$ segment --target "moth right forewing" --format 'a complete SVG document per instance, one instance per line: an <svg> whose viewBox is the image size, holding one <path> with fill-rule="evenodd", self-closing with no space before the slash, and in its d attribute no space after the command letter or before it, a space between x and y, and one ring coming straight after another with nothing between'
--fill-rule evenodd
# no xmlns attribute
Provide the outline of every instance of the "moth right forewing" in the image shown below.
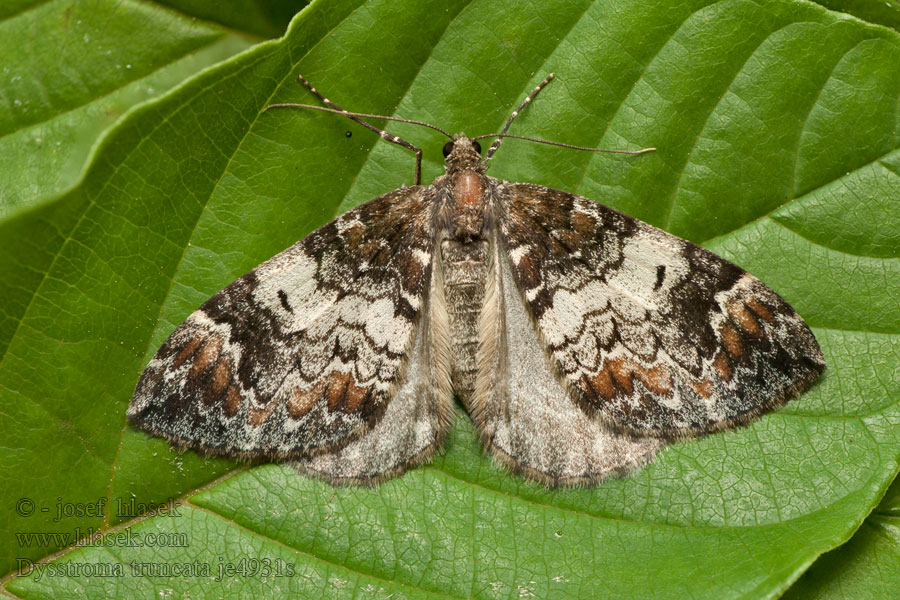
<svg viewBox="0 0 900 600"><path fill-rule="evenodd" d="M498 236L493 240L487 292L480 320L479 369L470 413L486 449L499 462L514 472L549 486L568 486L594 483L606 477L626 473L651 461L664 443L652 438L636 439L613 432L600 421L589 416L573 401L553 368L511 270L511 262Z"/></svg>
<svg viewBox="0 0 900 600"><path fill-rule="evenodd" d="M809 327L784 300L748 272L706 250L613 209L563 191L530 184L506 184L509 193L500 213L501 237L512 258L512 272L557 368L573 397L586 412L634 435L674 439L702 434L742 424L781 405L810 386L824 369L823 356Z"/></svg>

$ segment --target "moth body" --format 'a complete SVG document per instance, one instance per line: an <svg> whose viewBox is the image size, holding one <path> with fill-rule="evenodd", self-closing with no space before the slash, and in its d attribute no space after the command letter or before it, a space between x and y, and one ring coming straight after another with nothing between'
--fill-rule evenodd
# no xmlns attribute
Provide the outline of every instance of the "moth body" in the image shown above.
<svg viewBox="0 0 900 600"><path fill-rule="evenodd" d="M436 192L437 211L442 216L436 229L440 250L439 259L452 343L451 383L455 392L466 403L472 398L477 370L477 352L479 341L479 320L484 304L492 239L490 192L496 187L496 181L486 176L480 157L471 143L465 136L457 136L452 151L447 158L448 167L446 175L436 180L433 185Z"/></svg>

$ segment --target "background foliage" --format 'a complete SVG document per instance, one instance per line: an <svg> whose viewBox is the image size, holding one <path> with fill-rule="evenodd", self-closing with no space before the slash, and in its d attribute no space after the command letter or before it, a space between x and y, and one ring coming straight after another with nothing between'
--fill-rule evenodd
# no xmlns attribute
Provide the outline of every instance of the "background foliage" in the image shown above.
<svg viewBox="0 0 900 600"><path fill-rule="evenodd" d="M153 4L124 1L7 3L0 16L0 88L8 108L0 117L0 439L4 544L0 552L4 594L24 597L289 593L330 597L774 597L880 597L897 586L897 485L884 495L898 468L900 287L900 42L894 5L862 2L840 7L790 1L571 2L564 7L538 2L315 2L296 18L283 39L258 43L284 26L293 6L210 9L204 2ZM470 135L496 131L520 98L551 70L559 76L514 126L518 133L584 145L616 148L659 147L655 154L629 158L602 156L507 141L490 174L566 189L599 200L708 247L755 273L791 302L814 328L830 367L814 390L747 429L673 446L643 472L590 489L551 492L506 474L483 457L461 409L444 456L374 490L334 489L277 464L249 468L178 452L125 426L124 413L139 372L172 329L213 292L337 214L412 179L411 156L333 114L259 111L271 102L312 100L294 80L299 71L347 108L426 120ZM440 139L429 131L393 124L390 130L426 148L425 181L440 173ZM165 576L152 567L177 564L211 566L210 576ZM156 533L184 534L181 546L123 544ZM121 565L123 577L88 577L76 571L84 564ZM146 516L146 508L174 497L184 504L166 515ZM99 509L54 521L58 502ZM106 542L73 548L75 541L95 530L107 532ZM241 559L267 559L267 577ZM39 564L31 574L15 576L24 558ZM22 533L61 534L39 541Z"/></svg>

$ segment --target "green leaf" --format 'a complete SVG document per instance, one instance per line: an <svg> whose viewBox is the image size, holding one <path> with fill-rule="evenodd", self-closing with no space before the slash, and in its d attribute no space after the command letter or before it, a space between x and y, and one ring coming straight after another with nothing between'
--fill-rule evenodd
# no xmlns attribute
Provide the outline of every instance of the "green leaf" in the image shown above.
<svg viewBox="0 0 900 600"><path fill-rule="evenodd" d="M0 278L14 283L0 295L0 389L4 446L2 506L9 510L7 568L23 567L15 558L40 559L94 527L113 532L101 544L74 549L5 585L20 597L140 595L219 596L279 591L303 596L482 597L773 597L785 591L819 555L846 541L880 499L898 469L900 430L899 382L900 182L900 35L812 4L787 1L667 4L632 2L529 3L353 1L315 2L297 17L283 40L260 45L130 114L103 141L81 183L65 196L0 222ZM506 141L490 170L494 177L545 184L591 197L705 245L742 265L782 294L814 328L830 367L818 385L788 406L739 431L674 445L646 470L590 489L553 492L506 474L481 454L469 421L460 411L444 456L374 490L338 489L298 475L286 464L249 468L181 453L125 426L124 412L141 368L175 326L213 292L351 206L412 180L412 156L335 114L260 110L271 102L313 100L294 79L300 71L345 108L431 121L447 129L475 134L497 131L521 97L551 70L558 76L513 126L517 133L582 145L621 148L658 147L656 154L622 158ZM441 172L438 134L393 123L390 130L426 149L425 181ZM134 522L120 503L158 503L180 496L178 513ZM167 545L130 546L115 535L180 534ZM58 497L84 513L53 522ZM19 534L32 532L71 534L57 544ZM91 564L123 569L122 576L90 576ZM27 517L15 513L20 498L33 500L37 512ZM270 575L263 577L242 559L267 560Z"/></svg>
<svg viewBox="0 0 900 600"><path fill-rule="evenodd" d="M9 215L71 187L80 176L95 141L131 106L160 95L187 77L246 48L249 43L239 37L184 18L168 10L133 1L80 3L57 0L10 7L0 15L0 75L0 93L8 110L0 111L0 159L4 167L0 172L0 216Z"/></svg>
<svg viewBox="0 0 900 600"><path fill-rule="evenodd" d="M308 0L255 0L251 2L244 0L219 0L213 3L206 0L157 0L162 4L168 5L183 13L195 16L240 31L249 32L261 37L276 37L282 35L293 16L308 4Z"/></svg>
<svg viewBox="0 0 900 600"><path fill-rule="evenodd" d="M832 599L877 600L893 597L900 586L900 527L897 520L900 515L900 480L895 480L880 504L869 516L848 543L822 556L784 596L785 600L806 599L828 600Z"/></svg>
<svg viewBox="0 0 900 600"><path fill-rule="evenodd" d="M875 23L896 29L900 29L900 4L895 0L813 0L831 10L846 12L871 23Z"/></svg>

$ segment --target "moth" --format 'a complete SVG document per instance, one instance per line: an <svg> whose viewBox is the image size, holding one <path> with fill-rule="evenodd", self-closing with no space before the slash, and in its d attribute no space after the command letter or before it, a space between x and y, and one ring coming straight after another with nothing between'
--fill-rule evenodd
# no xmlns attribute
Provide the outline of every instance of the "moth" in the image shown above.
<svg viewBox="0 0 900 600"><path fill-rule="evenodd" d="M327 106L293 105L340 113L417 153L415 185L391 191L336 218L218 292L176 328L142 373L126 416L133 425L183 448L253 460L293 461L301 471L337 484L374 485L427 461L440 450L450 428L455 393L473 421L485 451L515 473L552 487L592 484L646 465L667 442L733 428L779 407L808 388L826 367L823 355L808 325L780 296L749 273L705 249L589 199L539 185L502 181L486 175L486 164L505 137L514 118L550 80L552 73L514 111L500 134L470 138L426 124L451 138L444 148L446 172L428 185L419 185L421 150L363 120L377 115L346 112L299 78ZM484 158L477 139L497 137Z"/></svg>

